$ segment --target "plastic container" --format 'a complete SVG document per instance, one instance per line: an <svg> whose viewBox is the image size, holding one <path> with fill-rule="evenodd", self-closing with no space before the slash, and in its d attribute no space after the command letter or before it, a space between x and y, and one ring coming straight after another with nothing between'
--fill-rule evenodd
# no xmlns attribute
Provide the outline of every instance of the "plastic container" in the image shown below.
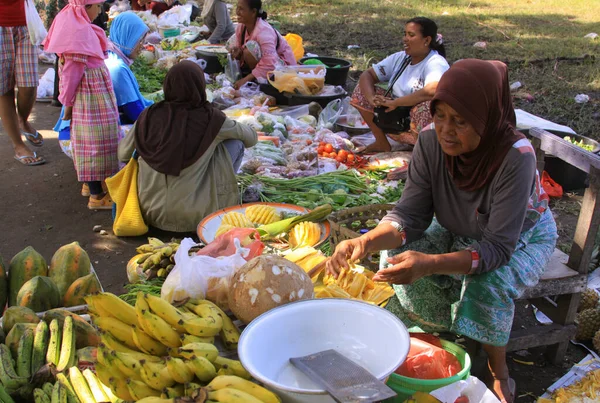
<svg viewBox="0 0 600 403"><path fill-rule="evenodd" d="M545 163L544 170L549 174L551 178L563 187L563 190L567 192L586 188L589 186L587 173L548 153L545 157ZM577 141L582 140L584 144L593 146L595 148L590 152L597 153L600 151L600 143L597 142L587 137L575 134L571 134L562 132L550 132L563 138L568 136Z"/></svg>
<svg viewBox="0 0 600 403"><path fill-rule="evenodd" d="M289 105L301 105L308 104L312 102L316 102L323 108L325 108L329 102L338 99L343 99L348 95L345 91L341 93L325 96L316 96L292 95L286 95L289 99Z"/></svg>
<svg viewBox="0 0 600 403"><path fill-rule="evenodd" d="M170 28L164 27L166 28L159 28L159 32L162 37L165 38L180 36L181 32L180 28Z"/></svg>
<svg viewBox="0 0 600 403"><path fill-rule="evenodd" d="M202 51L201 49L196 49L196 57L206 61L206 67L203 71L207 74L212 74L224 72L224 68L221 64L218 57L215 53L211 52Z"/></svg>
<svg viewBox="0 0 600 403"><path fill-rule="evenodd" d="M318 59L326 65L327 71L326 69L325 84L337 86L337 85L345 87L350 68L351 68L352 64L350 61L343 59L339 58L322 56L323 57L305 57L300 59L299 62L302 65L305 60L312 59Z"/></svg>
<svg viewBox="0 0 600 403"><path fill-rule="evenodd" d="M444 340L440 340L443 348L457 357L463 369L456 375L451 377L433 380L425 380L410 378L393 373L388 377L387 385L398 394L395 398L389 399L385 402L402 403L415 392L419 391L427 393L440 388L461 380L465 380L470 376L471 362L470 356L462 348L455 344Z"/></svg>

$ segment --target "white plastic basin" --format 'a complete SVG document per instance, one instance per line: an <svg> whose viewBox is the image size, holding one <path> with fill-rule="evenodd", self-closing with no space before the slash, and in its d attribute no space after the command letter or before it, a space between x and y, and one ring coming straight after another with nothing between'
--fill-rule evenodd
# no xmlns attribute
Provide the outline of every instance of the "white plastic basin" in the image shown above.
<svg viewBox="0 0 600 403"><path fill-rule="evenodd" d="M291 303L269 311L252 321L242 333L238 346L238 354L241 362L253 377L282 397L284 402L334 402L332 398L320 387L295 368L288 360L292 357L303 356L330 349L334 349L365 368L380 380L384 380L403 363L407 356L410 345L409 334L405 326L397 317L385 310L373 305L357 301L341 299L314 299Z"/></svg>

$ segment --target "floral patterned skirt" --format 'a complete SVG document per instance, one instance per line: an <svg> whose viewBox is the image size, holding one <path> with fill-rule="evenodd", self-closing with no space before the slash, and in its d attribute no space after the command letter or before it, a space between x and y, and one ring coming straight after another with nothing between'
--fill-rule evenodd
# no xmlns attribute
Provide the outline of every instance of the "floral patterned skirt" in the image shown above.
<svg viewBox="0 0 600 403"><path fill-rule="evenodd" d="M514 300L520 297L526 289L537 284L554 250L557 237L555 220L548 208L533 228L521 234L514 253L508 264L493 271L476 275L436 275L422 278L411 285L394 285L397 298L391 298L386 309L398 316L408 327L415 331L438 332L448 331L465 336L485 344L497 346L504 346L508 343L514 315ZM474 242L470 239L454 235L440 225L435 218L422 238L396 250L384 251L381 257L381 268L388 267L387 258L408 250L414 250L426 253L439 254L462 250Z"/></svg>

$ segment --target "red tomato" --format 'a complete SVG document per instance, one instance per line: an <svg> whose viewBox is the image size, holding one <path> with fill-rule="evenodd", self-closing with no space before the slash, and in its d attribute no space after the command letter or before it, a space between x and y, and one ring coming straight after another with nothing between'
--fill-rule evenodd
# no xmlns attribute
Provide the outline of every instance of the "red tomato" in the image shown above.
<svg viewBox="0 0 600 403"><path fill-rule="evenodd" d="M306 144L308 145L312 145L313 141L311 140L306 140Z"/></svg>
<svg viewBox="0 0 600 403"><path fill-rule="evenodd" d="M338 155L345 159L346 159L349 153L345 150L344 151L343 149L338 152Z"/></svg>
<svg viewBox="0 0 600 403"><path fill-rule="evenodd" d="M330 153L334 151L333 146L330 144L326 144L324 148L324 151Z"/></svg>
<svg viewBox="0 0 600 403"><path fill-rule="evenodd" d="M330 158L334 158L334 160L337 156L337 154L334 150L333 152L329 153Z"/></svg>
<svg viewBox="0 0 600 403"><path fill-rule="evenodd" d="M319 146L323 146L323 147L327 144L325 142L321 141L319 144Z"/></svg>
<svg viewBox="0 0 600 403"><path fill-rule="evenodd" d="M339 155L334 159L338 162L343 163L344 161L344 159Z"/></svg>
<svg viewBox="0 0 600 403"><path fill-rule="evenodd" d="M351 163L355 161L355 155L350 153L347 156L347 162Z"/></svg>
<svg viewBox="0 0 600 403"><path fill-rule="evenodd" d="M318 154L323 154L324 152L324 146L322 146L320 145L317 149Z"/></svg>

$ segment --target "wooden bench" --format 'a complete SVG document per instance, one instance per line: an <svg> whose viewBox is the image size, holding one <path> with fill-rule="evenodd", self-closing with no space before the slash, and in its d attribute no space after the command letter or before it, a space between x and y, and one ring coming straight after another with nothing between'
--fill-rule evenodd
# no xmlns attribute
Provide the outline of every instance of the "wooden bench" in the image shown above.
<svg viewBox="0 0 600 403"><path fill-rule="evenodd" d="M552 325L538 326L533 329L513 329L507 350L512 351L547 345L547 358L555 363L563 360L569 342L575 335L576 327L574 323L581 292L586 289L589 266L600 221L600 206L598 199L600 184L600 157L576 146L558 136L540 129L532 128L528 133L536 152L539 173L543 172L545 155L550 154L588 173L589 177L589 186L585 191L571 250L569 256L556 248L548 267L537 285L527 290L521 298L528 300L553 321Z"/></svg>

